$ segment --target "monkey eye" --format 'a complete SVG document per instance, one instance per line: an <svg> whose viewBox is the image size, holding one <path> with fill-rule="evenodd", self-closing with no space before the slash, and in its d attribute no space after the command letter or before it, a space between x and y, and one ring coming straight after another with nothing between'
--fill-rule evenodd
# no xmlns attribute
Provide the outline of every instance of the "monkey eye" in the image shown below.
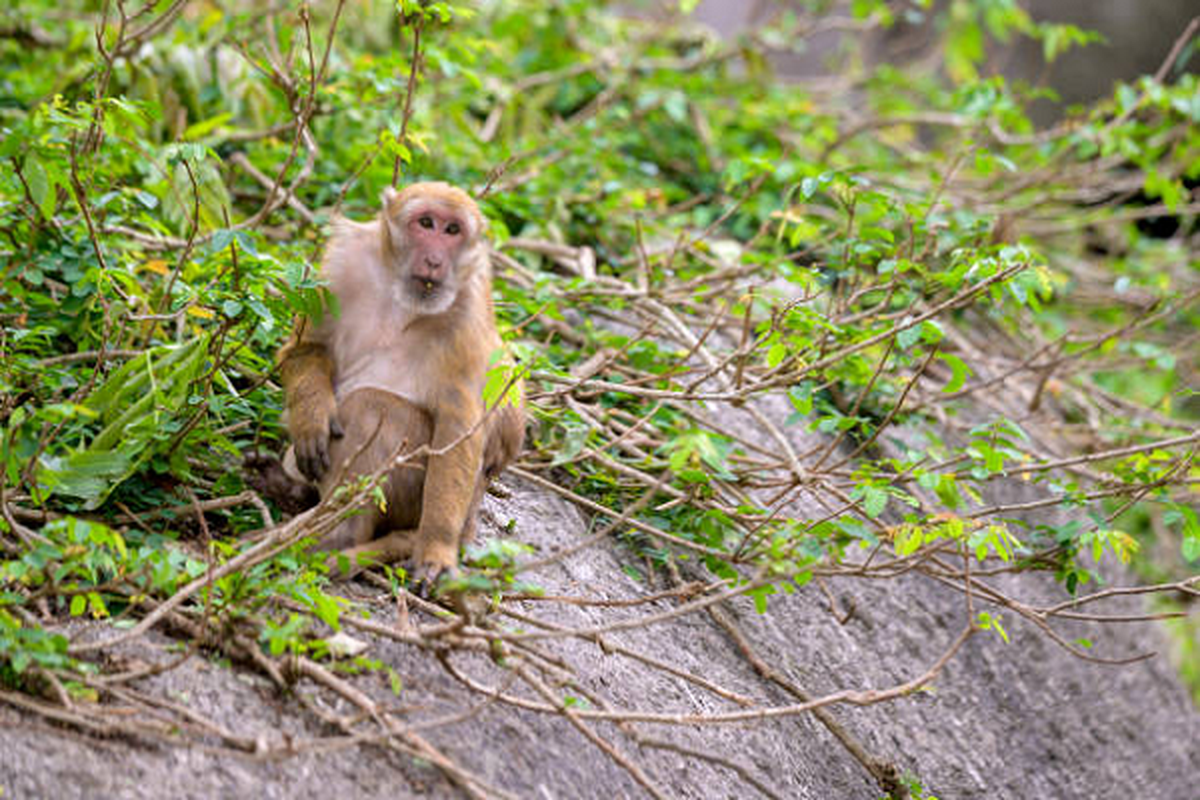
<svg viewBox="0 0 1200 800"><path fill-rule="evenodd" d="M430 216L422 216L417 220L421 227L428 229L433 229L435 226L433 221Z"/></svg>
<svg viewBox="0 0 1200 800"><path fill-rule="evenodd" d="M461 226L456 222L452 222L446 226L445 230L447 234L453 235L457 235L461 230Z"/></svg>

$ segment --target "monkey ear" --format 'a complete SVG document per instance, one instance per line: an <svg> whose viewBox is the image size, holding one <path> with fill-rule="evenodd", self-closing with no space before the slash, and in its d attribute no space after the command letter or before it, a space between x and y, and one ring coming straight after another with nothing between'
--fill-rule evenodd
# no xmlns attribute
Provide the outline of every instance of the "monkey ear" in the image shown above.
<svg viewBox="0 0 1200 800"><path fill-rule="evenodd" d="M383 206L385 209L389 208L394 199L398 197L400 193L390 186L386 186L382 195Z"/></svg>

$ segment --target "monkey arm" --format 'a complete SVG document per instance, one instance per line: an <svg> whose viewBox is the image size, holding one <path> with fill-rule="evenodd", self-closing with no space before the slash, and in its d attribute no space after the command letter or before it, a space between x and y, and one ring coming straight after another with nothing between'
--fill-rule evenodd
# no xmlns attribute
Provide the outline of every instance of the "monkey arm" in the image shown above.
<svg viewBox="0 0 1200 800"><path fill-rule="evenodd" d="M303 324L296 336L281 348L278 356L280 372L285 391L289 431L294 445L297 465L306 477L316 480L330 468L329 449L330 436L341 436L341 430L336 414L336 402L333 386L333 363L324 344L308 333L310 326Z"/></svg>

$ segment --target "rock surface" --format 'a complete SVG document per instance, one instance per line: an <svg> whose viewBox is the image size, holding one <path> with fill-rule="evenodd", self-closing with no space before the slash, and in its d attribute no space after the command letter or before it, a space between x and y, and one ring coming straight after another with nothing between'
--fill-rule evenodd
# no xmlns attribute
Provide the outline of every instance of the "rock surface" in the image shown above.
<svg viewBox="0 0 1200 800"><path fill-rule="evenodd" d="M1010 643L987 631L971 638L930 689L875 706L832 706L832 715L875 757L893 761L944 800L951 798L1065 798L1154 797L1163 800L1195 800L1200 772L1200 717L1162 656L1123 667L1097 665L1072 657L1036 629L1006 616ZM220 749L91 737L61 729L0 703L0 789L4 798L374 798L460 796L461 791L430 763L370 743L267 760ZM963 628L963 597L923 577L869 583L839 579L827 583L840 607L854 612L844 625L831 613L827 596L814 584L770 598L768 613L759 614L745 597L725 606L762 659L816 696L843 689L888 688L924 672ZM529 798L614 798L646 795L632 776L560 715L518 709L463 688L427 650L374 638L368 655L393 666L405 685L396 699L379 673L358 676L354 685L380 702L404 707L406 722L439 720L474 709L458 721L420 732L440 751L496 789ZM754 797L757 791L729 766L649 744L649 740L718 755L779 796L795 798L873 798L883 794L868 774L811 714L706 725L587 723L668 797ZM593 697L578 707L707 715L744 709L742 705L615 650L618 645L754 699L754 709L794 704L796 699L759 678L727 634L703 612L603 634L609 650L575 636L536 642L545 656L559 660L579 684L555 687L562 696ZM259 739L267 749L339 734L300 704L305 696L319 707L350 714L350 706L303 679L287 697L260 677L195 655L180 667L139 682L138 689L188 707L241 736ZM641 566L624 547L609 540L544 568L531 577L551 595L611 600L634 599L666 587L631 577ZM511 478L512 496L488 499L485 530L515 519L515 536L546 556L588 535L587 520L567 501ZM671 610L679 601L665 599L627 607L580 606L546 600L522 602L520 612L555 625L586 628ZM1150 625L1081 626L1066 633L1093 638L1097 653L1116 658L1162 648L1158 631ZM481 683L530 700L541 700L486 657L455 654L450 663ZM122 648L121 656L153 662L168 658L166 637L156 634ZM1001 582L1023 596L1053 597L1059 592L1048 576L1024 575ZM396 612L379 591L357 584L345 587L385 622ZM536 629L509 618L511 630Z"/></svg>

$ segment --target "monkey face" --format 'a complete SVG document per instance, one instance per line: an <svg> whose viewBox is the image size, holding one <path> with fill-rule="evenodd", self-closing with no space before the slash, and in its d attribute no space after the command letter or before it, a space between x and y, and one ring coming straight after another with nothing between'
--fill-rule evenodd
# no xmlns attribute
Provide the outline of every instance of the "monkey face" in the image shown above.
<svg viewBox="0 0 1200 800"><path fill-rule="evenodd" d="M419 313L429 315L442 313L451 307L463 282L470 279L481 259L479 213L473 202L466 197L444 196L441 191L419 184L398 194L384 195L388 236L392 244L391 265L395 271L400 296L408 306Z"/></svg>

